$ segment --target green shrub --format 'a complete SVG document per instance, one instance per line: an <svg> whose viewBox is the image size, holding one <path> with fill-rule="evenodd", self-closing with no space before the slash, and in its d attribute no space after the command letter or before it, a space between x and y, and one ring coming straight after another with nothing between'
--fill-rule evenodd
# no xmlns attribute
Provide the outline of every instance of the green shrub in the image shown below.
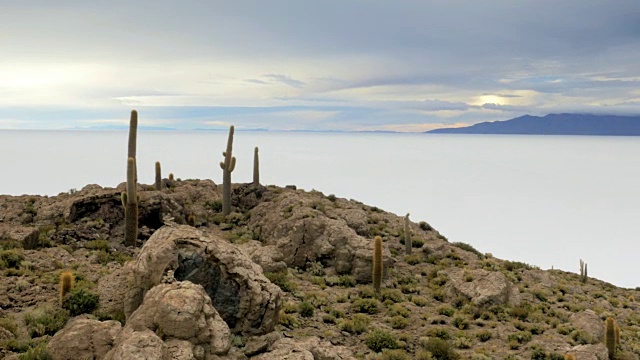
<svg viewBox="0 0 640 360"><path fill-rule="evenodd" d="M452 325L461 330L464 330L468 329L469 325L469 324L468 320L462 317L461 317L458 316L453 319Z"/></svg>
<svg viewBox="0 0 640 360"><path fill-rule="evenodd" d="M8 315L6 315L0 318L0 327L1 327L7 330L17 337L17 331L18 327L13 318Z"/></svg>
<svg viewBox="0 0 640 360"><path fill-rule="evenodd" d="M476 337L482 342L485 342L491 339L493 335L491 331L487 330L483 330L476 333Z"/></svg>
<svg viewBox="0 0 640 360"><path fill-rule="evenodd" d="M0 252L0 268L10 268L17 269L20 267L20 263L24 260L24 255L17 250L5 250Z"/></svg>
<svg viewBox="0 0 640 360"><path fill-rule="evenodd" d="M428 303L428 302L425 298L416 296L413 296L411 300L416 306L423 307L427 305Z"/></svg>
<svg viewBox="0 0 640 360"><path fill-rule="evenodd" d="M455 309L452 307L448 305L446 305L438 308L438 314L449 317L453 316L454 312L455 314Z"/></svg>
<svg viewBox="0 0 640 360"><path fill-rule="evenodd" d="M397 315L399 316L394 316L390 318L389 317L389 322L392 328L397 329L402 329L406 328L409 324L409 320L407 318Z"/></svg>
<svg viewBox="0 0 640 360"><path fill-rule="evenodd" d="M353 310L360 313L375 314L379 311L379 302L374 299L358 299L353 302L352 306Z"/></svg>
<svg viewBox="0 0 640 360"><path fill-rule="evenodd" d="M422 262L424 258L422 254L415 253L417 254L406 255L405 257L405 261L410 265L414 265L418 264Z"/></svg>
<svg viewBox="0 0 640 360"><path fill-rule="evenodd" d="M99 250L108 251L109 249L109 242L106 240L90 240L92 241L87 241L84 245L85 248L91 250Z"/></svg>
<svg viewBox="0 0 640 360"><path fill-rule="evenodd" d="M53 335L58 331L63 328L69 318L69 314L66 310L48 305L40 307L25 314L25 322L31 338L46 335Z"/></svg>
<svg viewBox="0 0 640 360"><path fill-rule="evenodd" d="M428 231L432 230L432 228L429 224L424 221L420 221L418 225L419 225L420 229L422 229L424 231Z"/></svg>
<svg viewBox="0 0 640 360"><path fill-rule="evenodd" d="M471 252L478 256L480 259L484 259L484 255L472 246L468 244L461 242L454 242L450 244L452 245L466 251Z"/></svg>
<svg viewBox="0 0 640 360"><path fill-rule="evenodd" d="M412 360L413 358L403 350L398 349L394 349L390 350L385 349L382 354L382 355L378 357L378 360Z"/></svg>
<svg viewBox="0 0 640 360"><path fill-rule="evenodd" d="M356 280L354 276L348 275L343 275L339 277L338 281L338 285L342 286L343 287L353 287L357 285Z"/></svg>
<svg viewBox="0 0 640 360"><path fill-rule="evenodd" d="M443 340L447 340L451 339L451 336L449 332L445 328L439 327L431 327L426 331L426 335L430 337L434 337Z"/></svg>
<svg viewBox="0 0 640 360"><path fill-rule="evenodd" d="M286 270L281 272L264 272L265 277L269 280L274 284L280 287L283 291L288 292L292 292L296 290L296 286L289 281L288 273Z"/></svg>
<svg viewBox="0 0 640 360"><path fill-rule="evenodd" d="M305 301L300 303L298 307L298 311L302 317L309 318L313 316L314 314L314 306L310 303Z"/></svg>
<svg viewBox="0 0 640 360"><path fill-rule="evenodd" d="M389 309L387 316L401 316L406 318L410 317L411 313L410 310L409 310L402 305L400 304L393 304Z"/></svg>
<svg viewBox="0 0 640 360"><path fill-rule="evenodd" d="M403 294L399 291L395 289L384 289L381 294L383 302L388 300L394 303L403 302L404 298Z"/></svg>
<svg viewBox="0 0 640 360"><path fill-rule="evenodd" d="M77 316L81 314L87 313L91 313L97 308L99 299L98 295L84 288L76 288L71 291L64 299L62 305L63 308L69 310L71 316Z"/></svg>
<svg viewBox="0 0 640 360"><path fill-rule="evenodd" d="M46 352L46 348L47 342L41 342L36 346L27 350L25 353L17 355L19 360L50 360L53 358Z"/></svg>
<svg viewBox="0 0 640 360"><path fill-rule="evenodd" d="M294 315L287 314L281 311L280 313L279 320L279 324L291 329L298 327L299 324L297 320Z"/></svg>
<svg viewBox="0 0 640 360"><path fill-rule="evenodd" d="M521 331L508 335L508 341L511 342L516 342L519 344L523 344L528 342L532 339L532 335L530 332L526 331Z"/></svg>
<svg viewBox="0 0 640 360"><path fill-rule="evenodd" d="M447 341L441 339L435 338L430 338L425 342L421 344L424 349L432 354L433 358L439 360L455 360L459 359L459 355L455 352Z"/></svg>
<svg viewBox="0 0 640 360"><path fill-rule="evenodd" d="M384 330L380 329L375 329L366 336L365 340L365 344L372 350L376 352L380 352L384 349L398 349L398 343L394 335Z"/></svg>
<svg viewBox="0 0 640 360"><path fill-rule="evenodd" d="M337 326L341 331L345 331L354 334L361 334L367 331L371 320L370 321L369 317L363 314L355 314L352 318L352 320L344 320Z"/></svg>

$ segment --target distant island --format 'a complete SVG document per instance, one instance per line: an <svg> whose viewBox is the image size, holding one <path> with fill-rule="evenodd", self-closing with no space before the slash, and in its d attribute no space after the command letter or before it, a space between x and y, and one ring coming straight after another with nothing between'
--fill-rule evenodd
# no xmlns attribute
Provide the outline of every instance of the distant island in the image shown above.
<svg viewBox="0 0 640 360"><path fill-rule="evenodd" d="M640 116L620 116L608 115L574 114L563 113L565 114L550 114L542 117L527 115L504 121L483 122L471 126L455 128L444 128L427 131L427 133L456 134L510 134L533 135L589 135L612 136L640 136Z"/></svg>

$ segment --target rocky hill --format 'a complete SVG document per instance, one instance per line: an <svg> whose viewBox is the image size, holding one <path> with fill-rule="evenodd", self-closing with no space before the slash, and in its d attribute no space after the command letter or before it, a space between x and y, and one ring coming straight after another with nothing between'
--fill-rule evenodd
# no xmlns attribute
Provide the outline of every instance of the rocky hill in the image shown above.
<svg viewBox="0 0 640 360"><path fill-rule="evenodd" d="M139 234L136 246L123 246L124 214L120 196L126 185L108 189L92 184L79 191L52 196L0 196L0 359L250 359L255 360L278 359L331 360L352 359L563 359L570 353L580 360L610 358L608 352L615 350L615 359L637 359L640 354L640 317L637 290L618 288L602 281L562 271L543 271L527 264L497 259L463 243L451 243L426 222L410 223L412 254L405 254L403 217L354 201L289 187L233 185L232 214L221 215L221 192L211 180L164 181L161 191L139 184ZM371 286L373 242L375 236L383 237L383 277L381 294L377 295ZM608 350L605 338L620 338L614 349ZM605 336L605 319L613 318L610 336ZM70 279L73 283L61 291L61 284Z"/></svg>

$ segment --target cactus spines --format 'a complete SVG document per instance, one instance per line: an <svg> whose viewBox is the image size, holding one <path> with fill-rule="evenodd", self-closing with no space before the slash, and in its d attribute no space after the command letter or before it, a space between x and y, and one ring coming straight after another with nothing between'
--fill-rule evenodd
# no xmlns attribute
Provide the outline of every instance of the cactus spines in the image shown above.
<svg viewBox="0 0 640 360"><path fill-rule="evenodd" d="M608 355L610 360L615 359L616 347L617 346L616 339L616 331L615 329L617 326L614 319L612 317L608 317L605 322L605 345L608 351ZM619 334L618 337L619 339Z"/></svg>
<svg viewBox="0 0 640 360"><path fill-rule="evenodd" d="M138 119L138 115L136 110L131 110L130 121L129 133L128 144L128 153L127 157L136 159L136 155L137 133ZM137 183L137 169L133 169L135 170L135 174L134 178Z"/></svg>
<svg viewBox="0 0 640 360"><path fill-rule="evenodd" d="M574 355L570 353L568 354L566 354L564 358L566 360L576 360L576 359L575 355Z"/></svg>
<svg viewBox="0 0 640 360"><path fill-rule="evenodd" d="M253 185L257 187L260 184L259 179L259 157L258 153L259 151L258 147L255 147L254 152L253 174Z"/></svg>
<svg viewBox="0 0 640 360"><path fill-rule="evenodd" d="M74 274L70 271L65 271L60 274L59 283L59 297L60 305L62 305L64 298L70 291L74 284Z"/></svg>
<svg viewBox="0 0 640 360"><path fill-rule="evenodd" d="M377 295L380 295L381 285L383 272L382 255L382 239L379 235L374 238L373 264L373 283L374 289Z"/></svg>
<svg viewBox="0 0 640 360"><path fill-rule="evenodd" d="M122 200L125 206L125 244L128 246L135 246L138 232L138 203L139 197L137 193L137 185L135 179L135 159L130 157L127 163L127 190L122 196Z"/></svg>
<svg viewBox="0 0 640 360"><path fill-rule="evenodd" d="M158 160L155 164L155 189L159 191L161 190L162 186L161 167L161 165L159 161Z"/></svg>
<svg viewBox="0 0 640 360"><path fill-rule="evenodd" d="M412 243L410 230L409 223L409 214L408 212L404 218L404 231L405 247L406 255L410 255L412 252Z"/></svg>
<svg viewBox="0 0 640 360"><path fill-rule="evenodd" d="M223 171L223 201L222 214L225 216L230 214L231 210L231 172L235 169L236 159L232 155L232 149L234 130L234 125L230 126L226 151L222 153L224 157L224 162L221 162L220 165Z"/></svg>

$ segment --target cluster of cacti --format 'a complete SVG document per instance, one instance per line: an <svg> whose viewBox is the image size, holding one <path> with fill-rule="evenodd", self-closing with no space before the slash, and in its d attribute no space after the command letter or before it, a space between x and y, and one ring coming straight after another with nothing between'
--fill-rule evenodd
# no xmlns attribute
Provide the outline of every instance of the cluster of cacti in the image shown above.
<svg viewBox="0 0 640 360"><path fill-rule="evenodd" d="M409 255L412 253L412 243L410 230L409 223L409 214L408 212L404 218L404 230L405 248L406 254Z"/></svg>
<svg viewBox="0 0 640 360"><path fill-rule="evenodd" d="M580 280L582 283L586 283L588 275L587 274L587 263L585 263L581 258L580 261Z"/></svg>
<svg viewBox="0 0 640 360"><path fill-rule="evenodd" d="M69 293L73 286L75 281L73 273L70 271L65 271L60 274L59 283L59 297L60 305L62 306L65 296Z"/></svg>
<svg viewBox="0 0 640 360"><path fill-rule="evenodd" d="M253 185L257 187L260 183L259 178L259 158L258 151L259 151L258 147L255 147L254 152L253 176Z"/></svg>
<svg viewBox="0 0 640 360"><path fill-rule="evenodd" d="M616 323L614 318L608 317L605 321L605 345L608 351L609 359L611 360L615 359L615 356L617 348L620 344L620 328Z"/></svg>
<svg viewBox="0 0 640 360"><path fill-rule="evenodd" d="M373 286L376 294L380 296L382 278L383 276L382 251L382 239L379 235L374 238L373 264Z"/></svg>
<svg viewBox="0 0 640 360"><path fill-rule="evenodd" d="M161 165L159 161L158 160L155 164L155 189L159 192L162 188L161 166Z"/></svg>
<svg viewBox="0 0 640 360"><path fill-rule="evenodd" d="M576 360L576 359L575 355L574 355L570 353L568 354L566 354L564 359L567 360Z"/></svg>
<svg viewBox="0 0 640 360"><path fill-rule="evenodd" d="M222 153L224 157L224 162L220 162L220 166L223 171L223 199L222 214L226 216L230 214L231 210L231 173L235 168L236 158L232 156L232 147L234 131L234 126L230 126L229 134L228 139L226 151Z"/></svg>

